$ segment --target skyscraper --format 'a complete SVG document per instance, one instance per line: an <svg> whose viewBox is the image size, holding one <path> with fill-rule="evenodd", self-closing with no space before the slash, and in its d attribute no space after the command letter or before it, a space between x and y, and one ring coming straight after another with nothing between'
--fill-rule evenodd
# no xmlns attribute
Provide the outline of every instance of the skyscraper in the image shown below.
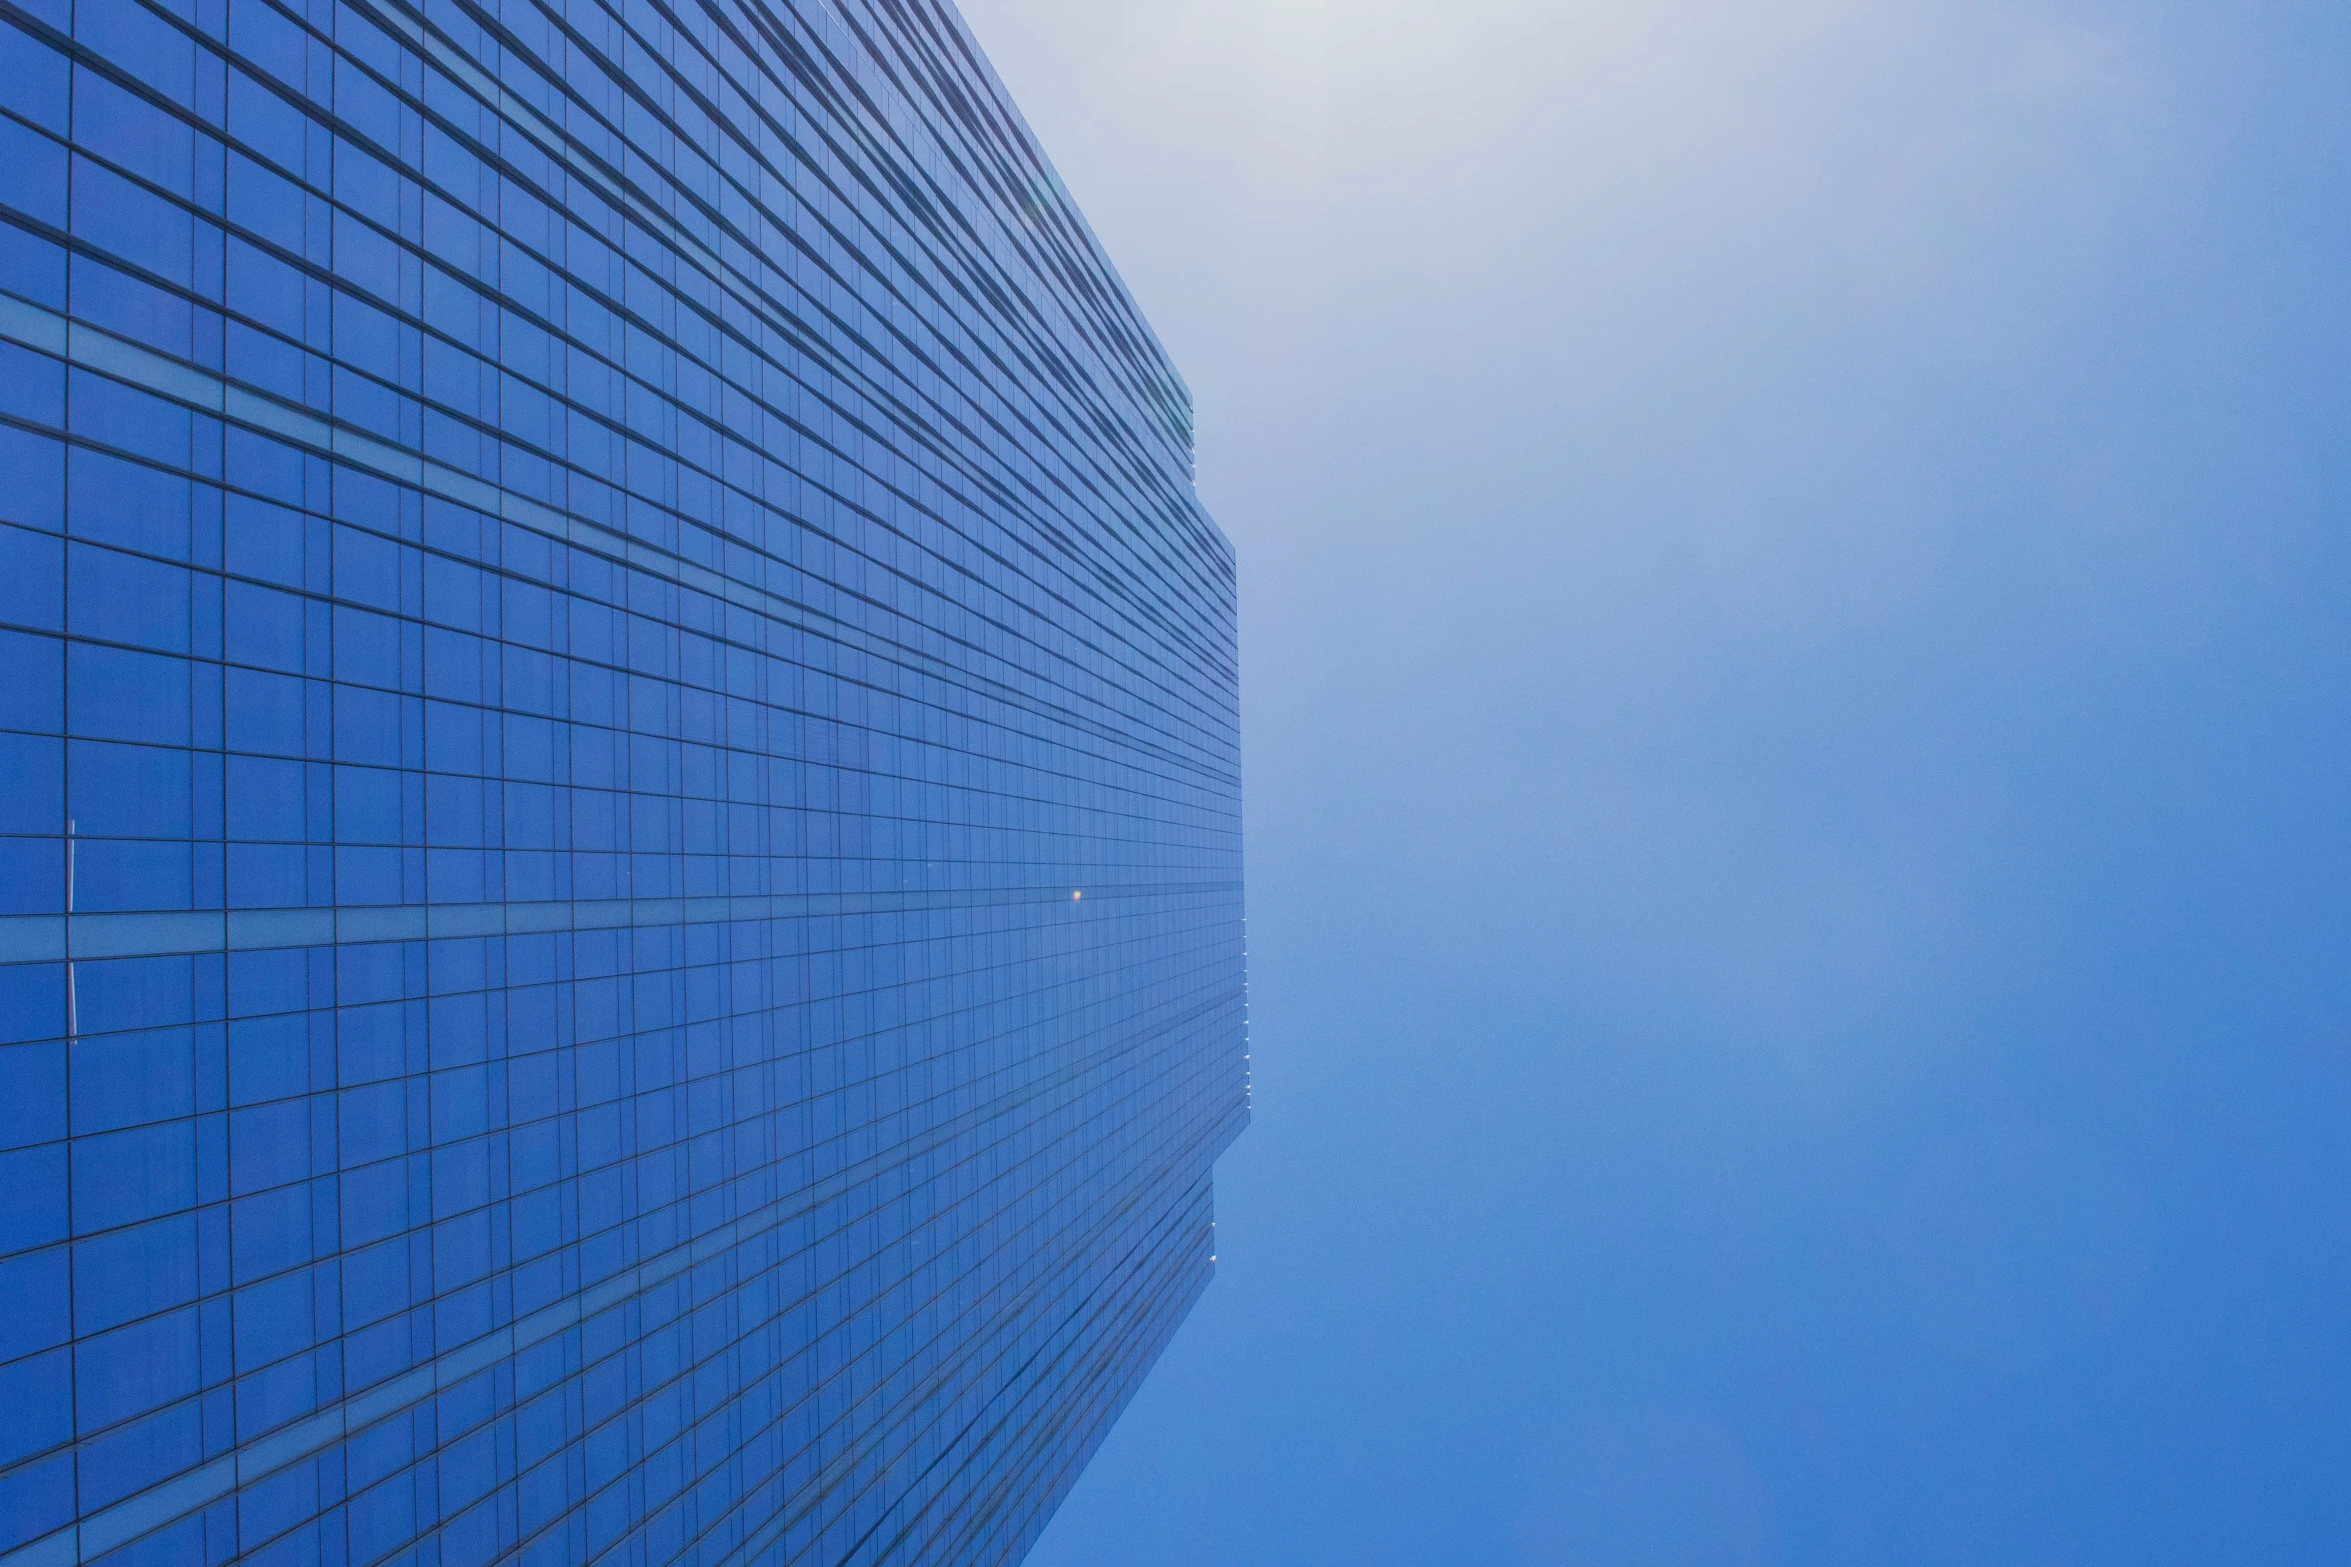
<svg viewBox="0 0 2351 1567"><path fill-rule="evenodd" d="M1209 1276L1211 1161L1245 1121L1234 559L1192 492L1188 395L961 23L944 0L4 0L0 35L0 1564L992 1563L1018 1560Z"/></svg>

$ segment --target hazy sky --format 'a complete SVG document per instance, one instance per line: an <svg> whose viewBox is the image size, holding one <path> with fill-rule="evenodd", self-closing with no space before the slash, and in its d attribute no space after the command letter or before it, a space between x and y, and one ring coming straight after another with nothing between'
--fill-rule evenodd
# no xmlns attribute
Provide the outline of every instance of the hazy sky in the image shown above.
<svg viewBox="0 0 2351 1567"><path fill-rule="evenodd" d="M2340 1566L2351 1543L2351 13L2333 3L2018 3L2014 0L966 0L965 12L1192 385L1203 494L1241 551L1257 1123L1219 1166L1221 1275L1032 1558L1035 1567Z"/></svg>

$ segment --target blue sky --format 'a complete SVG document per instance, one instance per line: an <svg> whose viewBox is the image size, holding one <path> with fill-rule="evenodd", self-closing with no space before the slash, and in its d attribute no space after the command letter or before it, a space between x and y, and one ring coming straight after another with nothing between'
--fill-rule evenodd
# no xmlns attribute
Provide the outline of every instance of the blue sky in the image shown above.
<svg viewBox="0 0 2351 1567"><path fill-rule="evenodd" d="M1242 557L1257 1124L1219 1166L1221 1275L1032 1558L1037 1567L1484 1567L2339 1563L2351 1559L2351 211L2351 14L2338 6L1815 0L967 0L964 10L1192 384L1203 489Z"/></svg>

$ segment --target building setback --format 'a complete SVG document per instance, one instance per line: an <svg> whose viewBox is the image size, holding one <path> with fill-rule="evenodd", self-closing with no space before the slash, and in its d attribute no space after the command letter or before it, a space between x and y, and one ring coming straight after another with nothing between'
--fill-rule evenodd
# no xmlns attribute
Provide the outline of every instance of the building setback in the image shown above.
<svg viewBox="0 0 2351 1567"><path fill-rule="evenodd" d="M0 0L0 1564L985 1564L1020 1559L1211 1273L1211 1163L1246 1119L1234 557L1193 494L1189 397L958 17L935 0Z"/></svg>

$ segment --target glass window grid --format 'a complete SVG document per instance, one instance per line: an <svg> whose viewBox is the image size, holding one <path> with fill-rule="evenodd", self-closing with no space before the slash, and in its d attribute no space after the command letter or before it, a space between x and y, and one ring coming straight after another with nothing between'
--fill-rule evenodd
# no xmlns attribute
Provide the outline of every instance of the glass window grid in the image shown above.
<svg viewBox="0 0 2351 1567"><path fill-rule="evenodd" d="M790 715L801 744L797 749L834 766L832 772L812 772L797 781L808 802L840 807L835 811L808 811L808 822L801 824L803 841L789 845L803 850L803 881L833 883L831 890L855 890L862 881L869 890L888 887L888 869L906 870L914 863L902 843L896 855L873 856L871 839L901 833L901 823L925 824L920 813L911 817L878 816L871 813L874 779L890 780L911 769L918 777L926 778L938 790L965 790L964 810L950 804L929 807L948 820L962 822L937 836L947 841L923 846L930 851L923 861L927 882L977 884L983 888L1001 877L990 874L992 867L1046 866L1059 872L1073 865L1085 866L1080 876L1097 882L1096 910L1109 883L1106 872L1168 868L1175 843L1098 830L1090 834L1065 831L1061 835L1062 853L1050 853L1048 847L1021 848L1023 843L1036 844L1049 823L1066 828L1083 824L1083 815L1072 817L1072 811L1083 813L1097 796L1087 795L1085 785L1090 784L1097 790L1124 788L1129 795L1140 783L1144 800L1142 818L1148 822L1151 812L1162 812L1168 829L1179 829L1185 823L1195 824L1189 833L1169 832L1168 838L1191 842L1194 852L1180 857L1203 876L1203 885L1216 886L1215 872L1233 867L1229 780L1214 777L1214 767L1204 782L1199 779L1197 762L1189 769L1195 775L1186 777L1186 764L1204 736L1212 741L1221 738L1229 758L1229 698L1219 698L1213 667L1205 680L1194 674L1182 662L1161 660L1157 672L1180 673L1179 696L1206 719L1192 733L1170 735L1157 755L1149 754L1155 747L1146 747L1146 757L1141 765L1120 756L1120 751L1137 749L1130 725L1121 733L1121 725L1102 725L1090 731L1084 725L1069 724L1051 707L1041 714L1022 701L1023 687L1033 691L1041 681L1051 682L1054 676L1034 665L1036 654L1028 664L1018 661L1021 648L1037 649L1039 654L1086 671L1093 679L1083 686L1064 679L1050 695L1075 692L1098 701L1103 691L1116 689L1103 678L1114 662L1091 648L1079 648L1044 613L1051 608L1069 608L1069 599L1064 594L1065 589L1084 587L1079 578L1065 573L1059 585L1040 588L1036 579L1006 566L1005 556L991 549L966 559L975 559L981 564L966 575L984 584L983 590L998 595L991 601L1003 607L976 620L982 631L955 644L950 644L954 655L976 663L987 660L983 671L1010 688L975 693L968 685L924 669L914 672L874 657L872 651L861 646L827 650L797 633L760 637L756 625L739 628L750 633L727 641L730 657L738 651L749 657L768 659L770 671L791 670L808 676L804 684L816 693L800 700L814 705L795 710ZM242 608L269 602L255 596L264 592L298 600L294 607L301 609L302 635L298 661L288 653L291 637L280 637L276 669L267 660L238 664L231 654L228 672L304 680L300 737L282 737L274 759L285 764L300 760L306 828L298 840L306 845L306 855L314 862L320 852L331 851L334 856L323 868L316 863L305 863L307 897L312 901L334 901L334 884L338 879L347 884L354 878L373 888L389 889L395 876L391 863L381 854L372 860L354 859L348 867L337 863L345 850L392 849L404 858L396 873L402 896L422 896L408 885L411 867L406 862L425 835L429 841L422 845L426 852L434 852L428 834L421 834L412 820L421 813L414 796L429 793L435 773L423 773L425 787L417 788L418 762L410 750L424 750L423 745L411 746L415 715L406 710L410 703L384 704L350 698L362 715L391 717L396 735L337 734L335 725L338 692L358 691L360 678L386 695L417 699L425 682L420 670L424 655L410 652L406 644L417 638L417 627L429 627L429 616L419 614L413 599L401 605L407 616L399 620L395 632L360 617L392 609L378 587L377 602L370 608L362 595L360 603L341 601L344 574L336 569L339 552L320 548L321 524L329 517L342 516L342 490L380 488L372 485L347 469L322 462L315 454L300 454L290 461L282 457L261 465L295 477L287 487L293 493L280 492L280 500L306 511L298 524L305 536L301 583L266 586L270 579L222 572L216 533L209 553L205 547L213 519L191 510L188 542L182 548L164 549L159 554L124 550L113 544L92 542L87 548L100 552L85 557L81 576L96 574L102 587L138 588L140 591L129 594L99 593L91 601L108 603L127 597L133 607L148 605L152 613L115 615L120 624L109 623L93 629L112 630L124 635L109 638L116 646L101 646L95 638L76 638L93 650L94 681L111 672L123 679L122 671L155 671L165 666L155 663L138 663L157 655L221 658L224 652L206 638L219 638L221 611L214 609L209 620L200 605L219 602L232 589L245 589L247 604ZM319 1137L312 1097L288 1094L277 1099L240 1099L239 1083L267 1082L274 1061L279 1088L301 1077L302 1066L291 1064L295 1053L281 1038L274 1058L259 1045L252 1047L258 1064L246 1063L244 1049L236 1052L234 1061L230 1059L232 1047L228 1044L229 1022L218 1016L192 1018L163 1026L167 1028L186 1028L191 1053L189 1096L204 1095L194 1115L150 1123L168 1130L190 1123L197 1171L193 1181L195 1187L203 1188L195 1193L199 1205L190 1211L199 1222L194 1272L202 1274L208 1264L215 1272L225 1258L230 1230L218 1221L223 1211L235 1203L267 1199L272 1193L298 1189L292 1184L269 1185L272 1174L284 1174L269 1168L271 1154L279 1153L286 1144L300 1141L299 1134L274 1132L246 1140L259 1151L240 1169L233 1132L238 1117L245 1125L261 1128L287 1121L286 1106L312 1106L312 1139ZM842 618L852 624L862 623L885 632L912 637L923 624L920 616L908 620L885 615L859 578L894 553L906 534L887 528L872 505L860 505L846 496L804 495L801 506L833 527L861 526L867 533L885 537L859 553L863 558L844 556L828 543L808 551L819 569L811 587L802 590L819 596L822 607L845 611ZM870 945L842 948L837 967L845 977L828 981L827 993L809 997L810 1016L837 1030L843 1016L870 1027L876 997L895 1002L903 1009L904 983L876 986L873 954L897 955L900 949L894 946ZM640 683L655 682L644 698L667 722L658 738L682 740L682 698L689 690L716 691L712 681L687 686L680 678L686 643L679 639L658 638L643 661L652 667L638 670L638 659L600 666L607 684L626 681L633 701ZM1075 531L1054 533L1043 550L1038 548L1035 534L1022 538L1019 518L1007 508L981 507L974 515L1030 550L1033 558L1043 562L1047 568L1078 548L1079 542L1092 542L1111 508L1105 505L1099 513L1078 512ZM500 542L519 546L515 553L544 562L540 578L550 588L564 586L577 573L594 577L600 569L609 581L609 567L600 568L591 556L561 547L547 548L543 541L512 537L519 531L486 519L476 519L473 526ZM229 1352L225 1364L210 1346L228 1330L225 1324L208 1338L206 1308L216 1303L221 1292L200 1290L196 1298L199 1382L217 1375L262 1379L272 1368L295 1365L304 1359L304 1351L260 1363L247 1372L235 1354L242 1347L234 1334L222 1346ZM407 513L395 521L388 515L367 516L360 526L335 521L323 536L329 540L350 532L355 538L380 527L379 541L398 541L411 547L421 563L427 558L420 541L429 514L439 503L412 491L395 496L395 509ZM345 403L356 400L364 411L370 385L383 385L389 388L397 378L355 376L348 365L334 364L332 377L318 373L318 364L303 361L303 395L332 408L339 417L346 414ZM73 838L76 852L99 851L102 844L173 845L186 838L192 866L204 835L196 831L197 820L209 810L211 797L193 782L185 834L176 830L182 825L176 816L160 823L167 830L104 839L85 845L78 834ZM651 587L646 596L652 600L665 600L668 630L682 634L688 621L704 629L714 629L722 619L735 631L736 609L729 605L724 611L711 602L691 605L692 595L680 593L674 585ZM349 1017L349 1032L363 1041L392 1032L382 1024L388 1014L398 1013L402 1030L412 1025L408 1014L416 1010L416 997L385 996L339 1009ZM198 732L206 726L207 678L193 663L190 667L191 690L186 700L161 700L158 710L167 726L178 724L191 742L202 742L208 737ZM648 759L651 775L662 787L635 793L648 796L654 803L684 795L685 753L680 747L660 748ZM553 653L571 629L570 622L547 615L544 635L494 639L503 669L536 640L540 651ZM217 448L223 434L217 425L206 428L200 414L188 417L189 456L184 460L185 471L198 477L216 479L222 476L222 459L216 457L208 469L200 449L209 435ZM299 1340L299 1333L288 1326L287 1308L253 1304L246 1309L268 1326L268 1331L249 1329L242 1337L282 1350L289 1341ZM681 806L672 812L672 820L645 823L653 841L663 846L649 851L642 868L657 875L664 870L662 859L671 853L669 845L683 835ZM211 1394L199 1394L187 1406L166 1406L164 1416L193 1405L195 1413L186 1417L211 1442L223 1423L223 1402ZM648 525L642 518L659 519L660 513L639 508L637 496L629 496L623 514L632 531L654 531L663 542L672 542L695 531L679 527L672 512L673 521ZM1220 562L1227 578L1222 602L1186 604L1187 613L1206 612L1206 645L1213 646L1215 635L1222 628L1229 644L1229 560ZM1003 471L1033 485L1048 472L1031 448L1015 448L1004 454L1014 460L1003 464ZM1192 1161L1201 1174L1200 1192L1205 1196L1205 1162L1199 1148L1212 1150L1236 1123L1230 1107L1207 1123L1217 1130L1203 1143L1195 1138ZM253 1418L267 1423L273 1388L264 1380L235 1381L233 1384L206 1382L206 1386L233 1385L240 1402L248 1398L263 1412ZM179 1304L160 1307L130 1324L163 1324L163 1327L149 1327L149 1339L169 1328L171 1331L184 1332L188 1308ZM414 1098L409 1077L389 1077L373 1086L388 1092L377 1092L376 1118L380 1121L398 1119L387 1108L390 1099ZM421 1159L445 1160L464 1157L467 1145L464 1141L428 1145L429 1152L410 1150L381 1160L384 1165ZM888 733L893 722L916 729L905 745L879 747L891 753L881 766L859 751L872 750L871 736ZM315 308L315 299L306 298L301 337L284 333L289 344L310 340L323 319L331 331L337 321L332 301L325 312ZM1031 1029L1049 1025L1025 1014L1034 996L1019 994L994 1002L993 1013L1006 1014ZM1085 638L1109 647L1131 647L1138 627L1146 627L1140 617ZM401 799L396 806L383 787L367 794L371 763L407 774L399 778ZM873 1142L875 1133L861 1121L842 1121L836 1139L821 1139L813 1145L816 1151L831 1148L836 1140ZM516 710L511 682L502 676L501 701L496 705L476 703L470 709L444 704L462 711L472 710L486 722L504 710ZM935 541L932 558L938 558L938 548L965 537L934 515L917 515L916 522L927 525ZM435 1069L429 1061L417 1063L416 1077L423 1081L421 1104L429 1118L432 1108L432 1085L444 1070L463 1073L467 1067ZM175 752L154 746L153 735L143 724L136 726L138 733L111 739L92 739L88 743L124 746L138 745L168 756ZM1018 975L1023 958L1014 957L996 963L978 966L959 976L968 986L999 970ZM1238 941L1208 939L1201 947L1226 960L1226 971L1237 978ZM821 1517L825 1500L838 1489L832 1486L819 1486L801 1497L803 1519ZM1210 927L1235 925L1237 906L1227 881L1225 895L1212 900L1222 920L1202 921ZM865 436L836 434L835 447L859 456L882 449ZM154 411L119 421L133 436L155 436L159 423ZM305 254L319 248L314 233L320 197L309 195L305 199ZM816 1332L811 1340L820 1357L828 1344L838 1344L837 1334L857 1320L857 1312L847 1312L841 1327ZM256 762L272 758L269 747L232 750L215 737L214 743L222 755ZM989 1036L1007 1061L1016 1061L1037 1053L1006 1043L1020 1034ZM982 1101L986 1076L958 1084L957 1097L949 1102ZM852 1272L828 1285L836 1309L854 1297ZM83 287L78 277L73 296L105 298L105 268L91 274L97 280ZM1001 1208L991 1206L1002 1199L986 1195L993 1187L962 1199L962 1207L978 1204L980 1213L1000 1215ZM184 641L171 613L183 588L189 603ZM191 324L188 356L199 364L210 363L199 340L204 335ZM886 452L866 463L867 471L907 462L904 453ZM299 1268L233 1288L259 1290L280 1280L300 1277ZM1210 994L1224 995L1228 1020L1237 1028L1237 996L1229 985ZM87 1356L102 1374L106 1361L106 1345L92 1337ZM197 270L192 269L183 292L197 300L208 298ZM1168 932L1163 927L1133 944L1146 949L1165 948ZM200 1520L207 1540L215 1539L220 1529L231 1526L207 1512ZM835 971L835 965L818 952L805 957L812 973ZM786 1541L794 1530L821 1541L825 1532L807 1524L783 1524ZM616 1130L600 1128L593 1135L611 1135L618 1146L626 1146L632 1129L624 1124ZM338 1367L313 1359L309 1373L315 1380L325 1370L331 1385ZM979 1252L974 1267L984 1269L1001 1260L1001 1250ZM314 1034L318 1028L318 1011L290 1012L276 1015L302 1018ZM903 687L913 686L931 701L927 708L915 708ZM259 1494L239 1498L243 1511L267 1510ZM606 740L590 744L589 751L617 749L614 741L622 731L611 729ZM903 512L909 509L905 495L884 496L883 506ZM340 1063L335 1073L326 1073L315 1059L305 1063L313 1074L341 1082ZM824 1526L835 1533L856 1520L855 1509ZM78 437L83 427L78 419L34 420L52 427L66 423ZM230 1296L228 1319L234 1321L239 1300L263 1301L263 1295ZM447 1313L467 1309L463 1302L470 1301L463 1289L445 1293L462 1304L446 1306ZM602 764L618 781L617 775L623 770L623 764L617 756L607 755ZM73 551L86 547L71 528L50 530L67 534L67 547ZM323 838L310 826L322 814L335 825ZM89 1455L99 1450L94 1443L85 1445L82 1467L106 1461L106 1455L93 1459ZM1058 1396L1060 1390L1041 1382L1029 1394L1043 1398ZM616 827L599 840L616 845L608 853L632 852L616 846L622 841ZM118 1137L142 1132L143 1125L88 1135ZM851 589L845 596L824 595L823 589L831 584L829 578ZM191 507L211 492L208 486L189 487ZM87 1239L92 1245L111 1236L135 1232L97 1230ZM333 950L309 955L333 968L339 962ZM1013 1137L1034 1136L1034 1128L1025 1122L1014 1122ZM173 449L149 446L141 455L152 458L159 456L169 459ZM201 768L206 753L184 752L191 770ZM353 1343L358 1335L347 1333L342 1347L366 1352L367 1342ZM895 1486L883 1485L876 1491L870 1485L861 1495L880 1496L895 1494ZM201 1241L214 1230L220 1231L208 1260ZM203 963L216 961L211 956L188 959L189 971L193 976ZM1133 559L1114 561L1112 570L1132 574ZM1149 795L1149 789L1174 789L1180 792L1177 799ZM241 499L257 499L251 492L223 488L222 496L234 496ZM315 295L319 291L320 278L304 279L305 294ZM584 941L592 948L605 938L571 936L575 949ZM396 846L388 823L396 813L402 823ZM319 134L313 129L305 134L306 152L315 150ZM341 830L348 823L363 821L371 828L366 833ZM530 581L530 571L515 571L501 582ZM412 1042L399 1046L398 1058L407 1065L407 1057L415 1053ZM254 839L255 843L296 841L293 834L282 832L275 839ZM444 1027L438 1034L427 1025L425 1037L438 1041L455 1027ZM336 1090L365 1098L371 1085ZM235 1523L233 1527L250 1536L261 1523ZM466 559L462 550L432 555L433 559ZM207 878L199 868L189 872L192 889ZM631 576L630 601L635 602L642 576ZM1120 825L1121 817L1133 818L1137 813L1111 813L1109 828ZM999 1515L999 1527L1014 1528L1014 1513ZM920 1537L910 1524L895 1538L910 1540ZM344 949L342 956L358 962L365 949ZM400 430L408 445L417 445L417 438L407 426ZM941 869L942 851L944 851L945 869L962 875L934 876L931 873ZM853 728L832 722L832 716L860 721ZM940 472L923 475L933 485L945 485ZM580 1504L560 1516L579 1522ZM652 971L634 971L631 990ZM117 317L105 322L110 328L134 325ZM930 1064L934 1070L946 1070L936 1064L954 1060L954 1056L937 1057ZM129 1416L150 1426L163 1416ZM103 1376L95 1376L93 1386L99 1390L94 1397L104 1396ZM77 451L93 451L98 443L77 441ZM757 789L747 791L755 797L744 804L762 809ZM1067 1478L1047 1479L1044 1496ZM837 429L841 417L831 411L822 416ZM478 1210L464 1210L451 1218L435 1218L436 1226ZM102 404L110 388L94 381L100 395L96 401ZM232 537L243 541L252 530L241 525ZM1032 1515L1018 1515L1030 1519L1017 1527L1014 1538L1036 1520ZM506 552L485 548L481 553L486 561ZM38 988L42 977L28 974L24 984ZM164 1277L180 1278L188 1269L164 1270ZM308 1052L314 1058L320 1053L319 1041L311 1039ZM764 870L763 857L739 855ZM163 1194L163 1200L175 1200L186 1193L175 1190ZM78 1032L73 1042L75 1050L89 1041ZM443 1314L443 1296L433 1302L436 1316ZM153 1397L155 1390L135 1391L130 1397ZM77 579L71 570L60 573L68 585ZM191 323L201 319L201 307L190 310ZM816 1101L839 1113L838 1101ZM78 367L71 373L77 387L84 372ZM939 614L940 599L930 603L933 619ZM900 887L911 885L916 878L902 874ZM898 572L893 581L909 583L909 574ZM619 1104L618 1098L596 1101L597 1106ZM491 776L494 769L476 770L473 777ZM997 393L1009 389L1002 379L992 388ZM640 823L632 806L630 825L633 830ZM322 900L317 890L323 880L329 890ZM1231 1100L1229 1072L1225 1074L1227 1092L1221 1097ZM327 337L325 347L341 342L341 336ZM839 351L844 345L837 337L828 347ZM389 638L395 634L402 645L396 652ZM28 665L39 656L31 652L22 655ZM567 759L576 770L581 758L577 754ZM55 1253L31 1253L32 1262ZM102 708L112 696L100 689ZM595 853L578 849L576 834L572 854ZM313 1311L327 1315L315 1297ZM836 398L847 399L851 394L834 389ZM387 424L379 423L377 428L385 433L393 433ZM154 1222L176 1224L173 1215ZM348 213L334 218L346 224L350 221ZM639 866L633 861L627 866L632 876ZM969 907L959 911L965 919L972 917ZM933 798L953 799L953 796L934 792ZM847 875L827 876L826 871L845 871ZM961 1046L961 1053L968 1054L976 1045ZM115 293L129 293L128 286L117 286ZM941 638L928 638L934 648L943 641ZM477 994L487 996L495 992L486 987ZM565 658L576 666L580 661L565 653ZM82 630L78 618L69 629ZM730 693L730 701L749 700ZM1018 1317L1001 1319L1009 1327ZM758 1012L753 1016L772 1017L772 1012ZM539 1534L542 1543L556 1536ZM414 1113L415 1105L404 1107L404 1113ZM778 556L767 557L769 563L780 563ZM162 415L162 423L180 416ZM185 1241L173 1241L184 1253ZM57 626L36 626L34 629L59 629ZM591 756L588 766L594 772L596 763ZM1085 531L1083 524L1093 523L1092 532ZM454 1523L443 1529L447 1539ZM255 611L254 620L269 618ZM398 967L412 966L405 957ZM780 640L784 651L772 651ZM1099 805L1091 807L1096 815L1102 814ZM411 1238L404 1232L394 1242ZM150 1547L164 1537L151 1537ZM910 726L905 714L913 708ZM821 665L830 662L835 666L831 671ZM883 712L870 712L869 707L881 707ZM554 837L553 822L549 824L549 836ZM605 1121L615 1121L617 1109ZM682 927L689 934L699 927ZM546 981L546 984L562 984L563 980ZM250 1191L239 1193L240 1186L250 1187ZM999 1238L998 1249L1009 1243ZM1191 1056L1198 1055L1196 1044L1191 1049ZM413 390L404 380L401 389ZM871 1315L873 1304L862 1309ZM158 1253L163 1254L163 1243L158 1242ZM345 1520L346 1539L351 1525ZM150 300L150 318L156 313ZM85 740L77 738L71 744L83 744ZM1183 513L1185 520L1191 519L1188 509ZM281 787L280 793L291 793L289 788ZM89 971L90 964L75 965ZM536 787L553 788L552 782ZM851 810L851 807L865 807L865 810ZM33 1152L39 1152L41 1145L35 1145Z"/></svg>

